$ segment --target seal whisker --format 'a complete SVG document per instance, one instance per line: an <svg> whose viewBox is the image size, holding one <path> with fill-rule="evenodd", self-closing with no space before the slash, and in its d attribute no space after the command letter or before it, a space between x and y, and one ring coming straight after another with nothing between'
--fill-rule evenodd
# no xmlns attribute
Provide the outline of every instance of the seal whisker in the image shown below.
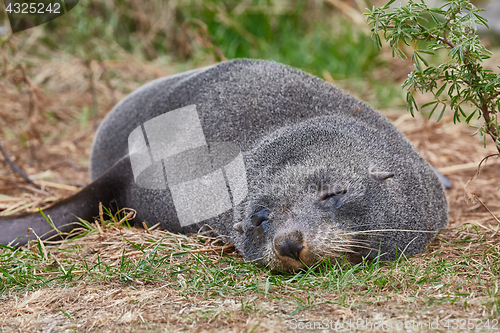
<svg viewBox="0 0 500 333"><path fill-rule="evenodd" d="M343 226L341 227L345 230L349 230L352 229L365 227L374 226L380 227L386 225L390 226L394 226L394 223L369 223L367 224L362 224L350 226Z"/></svg>
<svg viewBox="0 0 500 333"><path fill-rule="evenodd" d="M407 232L426 233L433 233L433 234L437 233L437 231L427 230L416 230L398 229L381 229L377 230L365 230L357 231L350 233L346 233L346 235L351 235L367 233L380 232Z"/></svg>
<svg viewBox="0 0 500 333"><path fill-rule="evenodd" d="M359 242L360 241L353 241L352 244L354 246L368 246L372 243L371 242L367 242L363 241Z"/></svg>
<svg viewBox="0 0 500 333"><path fill-rule="evenodd" d="M353 247L363 249L374 250L378 250L372 247L366 246L356 245Z"/></svg>
<svg viewBox="0 0 500 333"><path fill-rule="evenodd" d="M352 247L368 249L373 250L373 248L369 247L368 244L358 243L361 245L359 245L354 242L352 244L348 244L352 246L351 247L336 247L335 246L331 248L337 249L341 249L341 251L343 251L347 249L352 250Z"/></svg>
<svg viewBox="0 0 500 333"><path fill-rule="evenodd" d="M390 222L386 222L384 223L374 223L362 224L350 226L344 226L341 228L346 229L351 229L365 227L375 225L378 227L389 226L401 225L405 225L405 223L398 223Z"/></svg>
<svg viewBox="0 0 500 333"><path fill-rule="evenodd" d="M266 209L270 210L270 207L266 205L260 204L255 205L260 208Z"/></svg>
<svg viewBox="0 0 500 333"><path fill-rule="evenodd" d="M350 236L355 235L358 233L356 232L343 232L341 233L336 233L335 236L338 237L343 237L341 238L334 238L335 243L336 242L345 243L349 243L356 239L349 237ZM330 238L326 237L325 240L333 240Z"/></svg>

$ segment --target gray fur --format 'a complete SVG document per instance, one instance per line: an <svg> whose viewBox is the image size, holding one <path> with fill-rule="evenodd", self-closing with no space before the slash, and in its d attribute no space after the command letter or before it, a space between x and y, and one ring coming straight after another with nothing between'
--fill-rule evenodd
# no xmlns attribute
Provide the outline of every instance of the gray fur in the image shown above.
<svg viewBox="0 0 500 333"><path fill-rule="evenodd" d="M235 60L153 81L129 95L110 112L98 129L93 146L90 171L93 179L97 178L127 153L127 139L130 132L144 122L168 111L196 103L207 142L235 142L244 153L250 187L249 196L238 208L206 222L221 234L229 236L247 259L260 260L276 269L295 269L301 265L296 263L281 263L272 252L273 237L279 234L307 236L307 250L315 250L319 259L327 254L336 255L343 250L354 251L364 256L374 257L379 247L385 259L394 259L403 249L408 256L421 252L437 231L446 226L448 210L443 188L434 172L400 132L385 118L366 104L313 76L277 63L251 60ZM125 195L125 204L138 210L138 220L153 224L160 221L166 229L177 232L195 232L205 223L180 228L168 191L142 189L132 185ZM264 226L252 227L250 220L256 205L267 205L270 211L265 232L257 232ZM322 187L337 186L340 191L336 199L318 200L318 190L311 190L311 182ZM433 232L387 231L383 229L420 230ZM334 251L333 240L338 240L339 251ZM285 188L285 184L294 186L292 190ZM367 230L382 230L371 233Z"/></svg>
<svg viewBox="0 0 500 333"><path fill-rule="evenodd" d="M109 206L112 199L120 206L137 209L136 223L147 222L151 225L161 222L164 228L173 232L196 232L206 224L231 240L245 258L262 262L274 269L295 270L328 257L337 257L346 252L356 258L364 257L374 258L380 249L382 259L393 260L401 254L412 255L422 251L440 229L446 226L448 208L443 188L435 173L399 131L385 118L366 104L313 76L277 63L251 60L236 60L156 80L142 87L117 104L99 126L92 149L90 173L94 182L81 191L45 211L59 229L69 231L72 227L63 227L77 216L90 221L97 213L97 202ZM235 208L214 218L184 227L179 223L169 190L153 190L141 188L135 184L128 155L128 135L137 127L149 120L170 111L195 103L207 143L232 142L239 146L244 157L249 189L248 197ZM8 244L31 227L40 235L51 228L39 213L14 217L0 217L0 244ZM19 245L27 242L25 237L18 240Z"/></svg>

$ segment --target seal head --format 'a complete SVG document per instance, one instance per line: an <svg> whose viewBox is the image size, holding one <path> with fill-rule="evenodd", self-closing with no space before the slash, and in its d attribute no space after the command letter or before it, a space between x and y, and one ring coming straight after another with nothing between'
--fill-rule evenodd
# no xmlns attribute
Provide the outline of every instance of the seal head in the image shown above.
<svg viewBox="0 0 500 333"><path fill-rule="evenodd" d="M393 260L402 254L411 255L422 251L425 246L446 223L446 212L437 214L427 207L425 202L417 203L422 196L411 197L420 190L429 201L446 201L442 187L433 172L417 153L406 155L405 141L389 149L382 143L384 134L363 124L364 138L357 135L361 130L359 123L342 121L333 117L317 117L292 127L280 129L265 139L245 156L249 175L249 198L235 210L234 239L237 247L247 259L257 261L277 270L292 271L307 267L328 258L335 259L346 253L352 259L364 257L373 258L380 252L382 259ZM413 169L400 161L418 160Z"/></svg>

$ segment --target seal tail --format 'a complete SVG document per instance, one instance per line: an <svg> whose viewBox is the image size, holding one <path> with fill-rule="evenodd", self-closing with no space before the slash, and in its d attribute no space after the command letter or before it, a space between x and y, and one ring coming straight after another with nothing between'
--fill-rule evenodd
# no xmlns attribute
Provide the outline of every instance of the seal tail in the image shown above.
<svg viewBox="0 0 500 333"><path fill-rule="evenodd" d="M99 204L101 201L104 205L108 205L115 200L119 205L122 201L120 197L127 185L127 180L133 178L131 172L129 156L125 156L113 165L108 171L77 193L67 198L44 210L44 214L51 219L56 230L52 227L41 213L32 213L10 216L0 217L0 244L5 245L25 245L28 241L28 234L31 239L36 239L35 234L27 229L31 228L42 240L57 235L57 229L64 234L79 226L76 222L80 218L84 220L90 221L99 214Z"/></svg>

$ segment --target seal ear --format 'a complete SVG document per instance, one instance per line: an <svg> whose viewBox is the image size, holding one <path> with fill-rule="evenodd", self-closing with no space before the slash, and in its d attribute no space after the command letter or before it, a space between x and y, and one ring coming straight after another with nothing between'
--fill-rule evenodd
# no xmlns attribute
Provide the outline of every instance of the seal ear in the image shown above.
<svg viewBox="0 0 500 333"><path fill-rule="evenodd" d="M241 235L244 232L243 227L243 222L239 222L233 225L233 230L234 230L240 233Z"/></svg>
<svg viewBox="0 0 500 333"><path fill-rule="evenodd" d="M394 173L390 172L382 171L376 171L370 170L369 173L372 178L376 180L386 180L386 179L394 177Z"/></svg>

